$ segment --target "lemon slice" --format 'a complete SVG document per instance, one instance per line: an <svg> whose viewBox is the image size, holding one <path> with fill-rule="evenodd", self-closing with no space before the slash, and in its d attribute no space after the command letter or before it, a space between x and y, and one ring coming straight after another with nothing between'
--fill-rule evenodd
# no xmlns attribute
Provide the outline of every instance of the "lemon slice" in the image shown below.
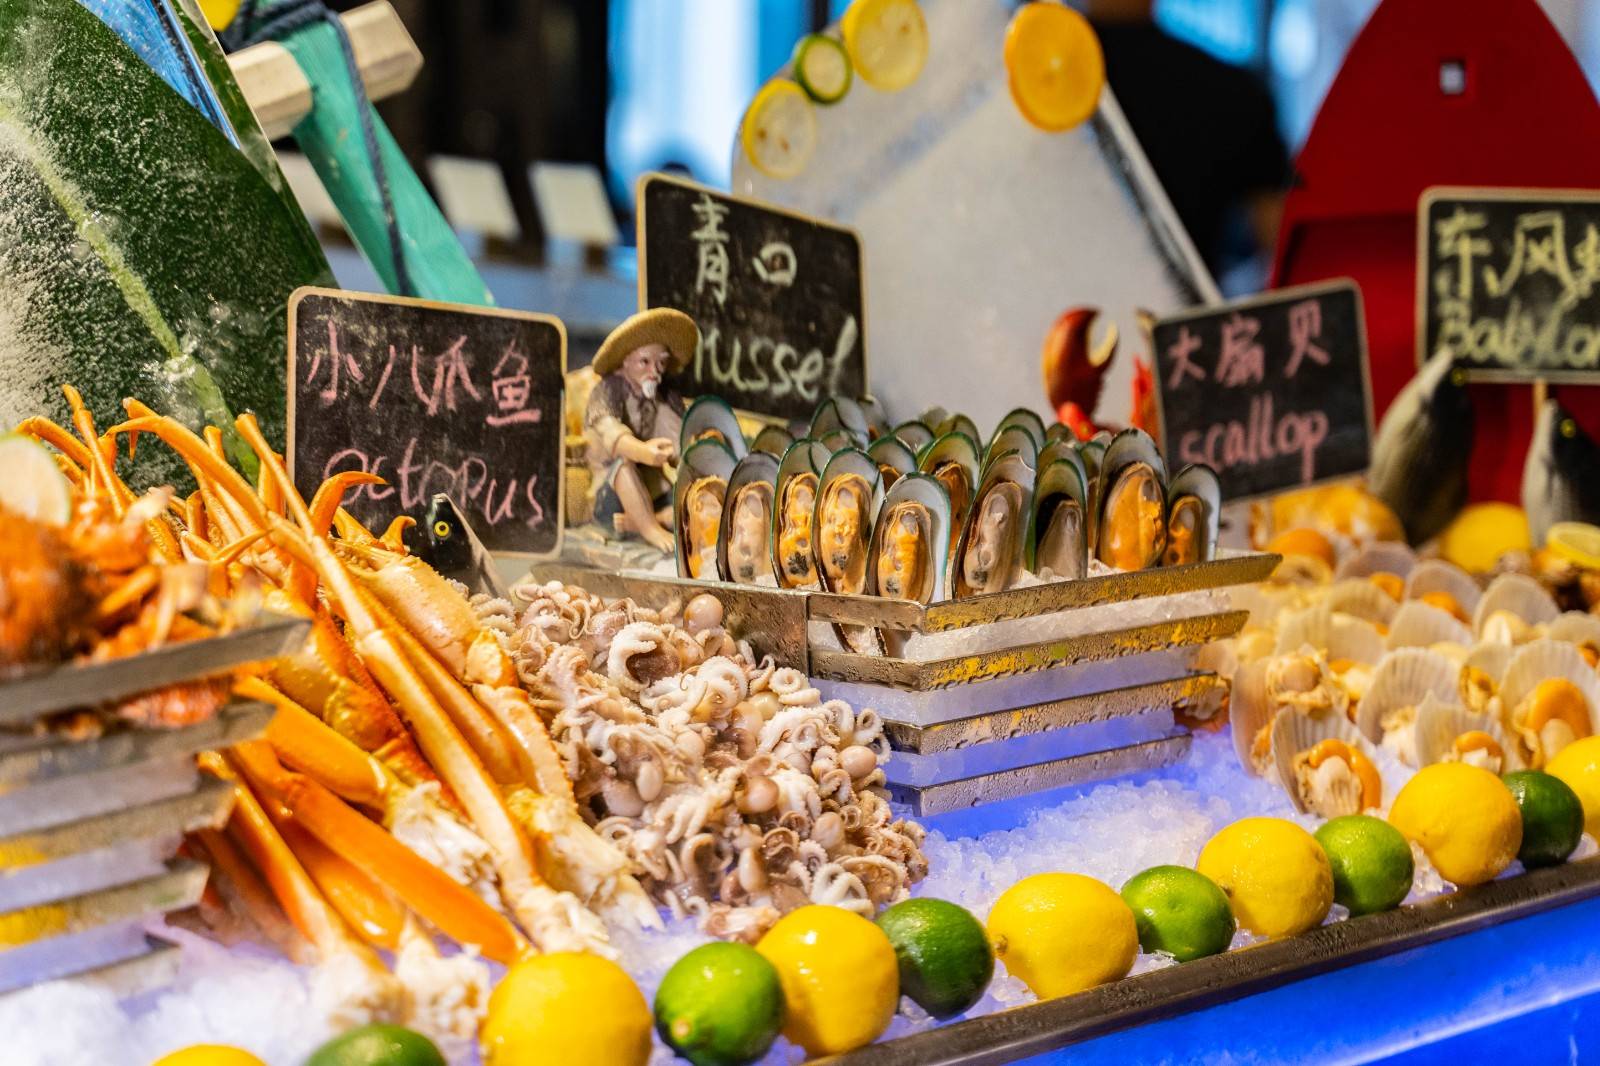
<svg viewBox="0 0 1600 1066"><path fill-rule="evenodd" d="M1104 57L1099 42L1090 24L1078 12L1059 3L1038 0L1023 5L1012 19L1005 36L1003 55L1013 100L1026 121L1045 132L1064 132L1080 124L1095 112L1105 79Z"/></svg>
<svg viewBox="0 0 1600 1066"><path fill-rule="evenodd" d="M1600 527L1588 523L1569 521L1552 524L1547 535L1547 545L1552 551L1578 566L1593 569L1600 569Z"/></svg>
<svg viewBox="0 0 1600 1066"><path fill-rule="evenodd" d="M856 71L869 85L886 92L899 91L911 85L919 76L927 58L928 46L927 28L919 5L913 0L854 0L843 16L840 26L846 48Z"/></svg>
<svg viewBox="0 0 1600 1066"><path fill-rule="evenodd" d="M38 522L59 527L67 524L71 510L71 488L66 477L57 466L49 451L30 438L16 434L0 436L0 488L0 507Z"/></svg>
<svg viewBox="0 0 1600 1066"><path fill-rule="evenodd" d="M746 114L742 127L742 141L747 157L760 172L770 177L783 180L792 179L804 170L815 150L818 137L814 108L805 92L794 82L787 79L774 79L759 91Z"/></svg>
<svg viewBox="0 0 1600 1066"><path fill-rule="evenodd" d="M819 34L811 34L802 38L797 45L792 61L796 79L801 87L814 102L824 105L835 104L847 94L852 78L852 69L849 57L842 44L833 38Z"/></svg>

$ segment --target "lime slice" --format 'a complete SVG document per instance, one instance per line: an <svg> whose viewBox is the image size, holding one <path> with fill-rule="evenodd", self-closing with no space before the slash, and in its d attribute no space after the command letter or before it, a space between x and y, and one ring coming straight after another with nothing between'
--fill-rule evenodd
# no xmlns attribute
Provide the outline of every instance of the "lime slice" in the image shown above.
<svg viewBox="0 0 1600 1066"><path fill-rule="evenodd" d="M886 92L899 91L911 85L921 73L928 54L928 33L920 7L914 0L854 0L844 14L840 26L846 48L856 71L869 85Z"/></svg>
<svg viewBox="0 0 1600 1066"><path fill-rule="evenodd" d="M786 79L775 79L763 87L752 102L742 125L743 147L752 164L763 174L781 180L792 179L804 170L815 150L818 136L814 109L805 92L795 83Z"/></svg>
<svg viewBox="0 0 1600 1066"><path fill-rule="evenodd" d="M1547 535L1547 545L1552 551L1578 566L1593 569L1600 569L1600 527L1582 522L1569 521L1552 524Z"/></svg>
<svg viewBox="0 0 1600 1066"><path fill-rule="evenodd" d="M1083 16L1062 4L1038 0L1023 5L1012 19L1005 36L1003 57L1008 73L1008 83L1016 106L1029 123L1046 132L1063 132L1080 124L1095 112L1105 80L1104 56L1094 30Z"/></svg>
<svg viewBox="0 0 1600 1066"><path fill-rule="evenodd" d="M843 98L848 91L852 78L852 68L848 54L839 40L820 34L813 34L803 37L798 43L792 60L796 80L811 99L820 105L831 105Z"/></svg>
<svg viewBox="0 0 1600 1066"><path fill-rule="evenodd" d="M71 511L71 486L47 449L32 439L18 434L0 435L0 467L5 473L0 479L0 507L47 525L60 527L67 524Z"/></svg>

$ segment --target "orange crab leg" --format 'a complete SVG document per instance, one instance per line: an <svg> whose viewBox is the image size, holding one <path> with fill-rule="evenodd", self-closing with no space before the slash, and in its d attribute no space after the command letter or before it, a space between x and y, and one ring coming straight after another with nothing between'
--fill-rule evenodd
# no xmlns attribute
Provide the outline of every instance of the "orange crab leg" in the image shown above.
<svg viewBox="0 0 1600 1066"><path fill-rule="evenodd" d="M87 472L93 467L94 461L89 449L68 431L54 422L41 416L34 416L24 420L16 426L15 432L28 436L54 447L73 463L82 472Z"/></svg>
<svg viewBox="0 0 1600 1066"><path fill-rule="evenodd" d="M374 947L392 951L398 948L407 917L405 909L382 883L361 866L346 859L294 821L294 817L285 811L273 819L286 844L299 860L328 902L358 936Z"/></svg>
<svg viewBox="0 0 1600 1066"><path fill-rule="evenodd" d="M403 537L405 532L415 526L415 519L408 515L400 515L393 519L382 535L378 539L379 543L390 550L400 552L405 552Z"/></svg>
<svg viewBox="0 0 1600 1066"><path fill-rule="evenodd" d="M400 843L378 825L353 810L313 779L284 769L268 747L257 740L236 745L230 753L252 785L276 796L294 817L295 823L350 860L359 862L421 916L458 942L477 946L485 956L508 965L525 952L529 945L509 923L468 889Z"/></svg>
<svg viewBox="0 0 1600 1066"><path fill-rule="evenodd" d="M227 835L219 830L201 829L189 836L187 845L198 850L211 868L210 887L216 887L228 909L253 923L268 940L295 963L310 964L316 961L308 941L290 925L260 876Z"/></svg>
<svg viewBox="0 0 1600 1066"><path fill-rule="evenodd" d="M379 810L385 809L389 781L380 763L332 730L299 704L258 678L245 678L235 683L234 691L241 696L271 705L277 710L266 731L266 738L281 759L295 769L308 774L348 801Z"/></svg>
<svg viewBox="0 0 1600 1066"><path fill-rule="evenodd" d="M309 507L313 535L320 536L326 535L342 507L343 498L350 489L365 485L383 485L387 483L382 477L359 470L349 470L334 474L320 485Z"/></svg>

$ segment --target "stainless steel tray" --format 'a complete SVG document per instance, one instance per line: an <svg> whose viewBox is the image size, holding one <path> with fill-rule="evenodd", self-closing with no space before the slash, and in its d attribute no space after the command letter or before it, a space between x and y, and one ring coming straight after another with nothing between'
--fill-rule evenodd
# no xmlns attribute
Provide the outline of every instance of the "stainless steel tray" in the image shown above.
<svg viewBox="0 0 1600 1066"><path fill-rule="evenodd" d="M210 676L241 665L277 657L295 648L309 630L309 621L265 612L251 624L221 637L173 644L130 657L91 663L73 663L27 670L0 683L0 725L24 724L44 713L85 706L94 706L168 685Z"/></svg>

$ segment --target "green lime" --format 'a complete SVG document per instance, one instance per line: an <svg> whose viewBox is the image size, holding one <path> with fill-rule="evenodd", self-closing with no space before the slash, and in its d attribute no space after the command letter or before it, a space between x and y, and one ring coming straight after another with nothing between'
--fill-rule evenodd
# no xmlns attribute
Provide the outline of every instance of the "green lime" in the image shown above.
<svg viewBox="0 0 1600 1066"><path fill-rule="evenodd" d="M783 1026L784 1002L779 973L769 961L750 946L740 943L712 942L693 949L677 961L665 975L655 997L654 1010L658 1034L675 1052L696 1066L742 1066L762 1058Z"/></svg>
<svg viewBox="0 0 1600 1066"><path fill-rule="evenodd" d="M351 1030L326 1042L309 1056L305 1066L447 1066L445 1058L429 1039L409 1029L392 1024L374 1023Z"/></svg>
<svg viewBox="0 0 1600 1066"><path fill-rule="evenodd" d="M1502 779L1515 799L1522 816L1523 828L1522 842L1517 857L1527 869L1560 864L1576 849L1584 829L1584 814L1580 799L1569 785L1551 774L1535 770L1523 770L1506 773Z"/></svg>
<svg viewBox="0 0 1600 1066"><path fill-rule="evenodd" d="M1414 872L1414 861L1409 843L1399 830L1384 820L1366 815L1349 815L1331 819L1316 831L1315 836L1327 854L1333 872L1336 902L1347 908L1352 917L1391 909L1404 900L1411 890Z"/></svg>
<svg viewBox="0 0 1600 1066"><path fill-rule="evenodd" d="M898 962L900 990L935 1018L947 1018L967 1011L981 998L993 975L994 955L983 926L969 911L949 901L916 897L889 907L876 921L893 945Z"/></svg>
<svg viewBox="0 0 1600 1066"><path fill-rule="evenodd" d="M830 105L842 99L849 89L852 78L852 65L842 42L821 34L812 34L801 38L794 51L792 61L796 81L811 99L818 104Z"/></svg>
<svg viewBox="0 0 1600 1066"><path fill-rule="evenodd" d="M1213 881L1192 869L1173 865L1160 865L1137 874L1122 887L1121 896L1134 913L1141 949L1148 953L1166 953L1183 962L1223 952L1229 947L1236 929L1236 921L1227 896Z"/></svg>

